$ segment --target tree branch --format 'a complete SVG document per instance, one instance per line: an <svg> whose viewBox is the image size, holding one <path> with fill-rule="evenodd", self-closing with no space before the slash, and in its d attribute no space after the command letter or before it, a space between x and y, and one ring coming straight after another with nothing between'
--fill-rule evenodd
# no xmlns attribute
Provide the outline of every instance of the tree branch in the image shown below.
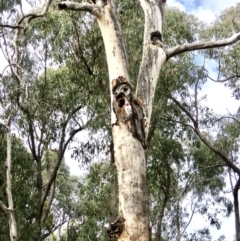
<svg viewBox="0 0 240 241"><path fill-rule="evenodd" d="M151 119L152 111L152 106L154 98L157 81L159 77L160 70L162 66L165 62L166 58L161 41L162 32L163 12L164 6L166 1L162 0L149 1L145 0L140 0L140 3L144 12L145 19L144 30L143 50L142 59L139 71L138 79L137 81L136 96L141 99L146 108L146 115L145 117L146 121L145 134L147 139Z"/></svg>
<svg viewBox="0 0 240 241"><path fill-rule="evenodd" d="M229 159L227 155L210 143L204 136L201 132L199 128L198 129L198 124L189 111L178 101L173 97L171 96L168 98L172 99L175 104L188 116L193 123L194 125L193 131L194 129L194 131L204 144L216 154L230 167L237 173L240 175L240 168L239 168Z"/></svg>
<svg viewBox="0 0 240 241"><path fill-rule="evenodd" d="M234 206L235 222L236 238L236 240L239 240L240 236L240 223L239 212L239 208L238 193L240 185L240 175L238 178L237 184L236 182L233 192L234 202Z"/></svg>
<svg viewBox="0 0 240 241"><path fill-rule="evenodd" d="M190 224L192 220L195 213L196 213L195 209L196 211L196 207L194 207L192 211L191 209L192 212L190 217L182 232L180 236L181 239L184 234L187 228Z"/></svg>
<svg viewBox="0 0 240 241"><path fill-rule="evenodd" d="M181 124L181 125L189 128L194 130L194 127L192 125L184 123L180 121L171 119L170 117L164 116L166 117L162 117L161 119L175 123Z"/></svg>
<svg viewBox="0 0 240 241"><path fill-rule="evenodd" d="M7 185L6 189L8 205L9 206L8 210L9 210L8 214L9 232L9 236L11 241L13 241L17 240L18 233L17 232L17 226L14 210L13 212L14 206L12 192L12 158L11 154L12 150L11 133L11 116L9 116L6 124L6 128L7 130L6 134L7 144L7 150L6 165L5 163L6 169L6 173ZM4 207L3 204L2 207ZM11 209L11 213L10 211Z"/></svg>
<svg viewBox="0 0 240 241"><path fill-rule="evenodd" d="M221 121L223 119L231 119L235 121L236 123L240 125L240 121L235 117L232 115L230 114L232 113L228 113L232 116L223 116L215 120L217 123L217 121Z"/></svg>
<svg viewBox="0 0 240 241"><path fill-rule="evenodd" d="M77 46L79 51L80 59L82 60L83 64L86 69L88 74L93 75L93 72L88 64L86 59L85 58L83 53L85 52L82 49L80 42L81 42L80 37L78 33L78 30L76 25L76 21L72 20L72 21L76 35L77 41ZM80 62L77 58L76 60L79 62Z"/></svg>
<svg viewBox="0 0 240 241"><path fill-rule="evenodd" d="M8 214L13 211L13 210L6 207L2 202L1 200L0 202L0 209L6 216L10 215Z"/></svg>
<svg viewBox="0 0 240 241"><path fill-rule="evenodd" d="M22 7L23 6L20 6L21 14L22 12L22 17L18 20L18 24L17 25L1 24L0 23L0 27L4 27L14 29L20 30L21 29L25 29L27 28L21 25L23 21L27 18L28 18L27 22L27 26L30 22L30 21L36 18L43 17L46 15L49 9L50 5L52 1L53 0L47 0L45 3L44 7L41 13L38 14L34 13L23 14Z"/></svg>
<svg viewBox="0 0 240 241"><path fill-rule="evenodd" d="M44 224L48 217L48 215L50 211L54 197L55 193L55 180L54 180L51 186L50 191L49 199L48 200L46 209L44 210L41 218L41 224Z"/></svg>
<svg viewBox="0 0 240 241"><path fill-rule="evenodd" d="M41 13L37 14L35 13L31 13L24 15L23 16L18 22L19 26L23 21L24 19L28 18L28 19L27 23L29 24L31 20L36 19L34 18L44 17L47 13L49 9L50 5L52 1L53 0L46 0L44 7Z"/></svg>
<svg viewBox="0 0 240 241"><path fill-rule="evenodd" d="M66 1L58 3L58 9L60 10L64 10L81 11L86 11L91 13L97 17L100 17L101 14L100 9L97 5L88 3L80 3L68 1Z"/></svg>
<svg viewBox="0 0 240 241"><path fill-rule="evenodd" d="M42 234L39 238L39 240L44 240L45 239L51 234L55 231L60 227L70 220L71 219L67 220L64 220L59 224L52 229L51 232L49 232Z"/></svg>
<svg viewBox="0 0 240 241"><path fill-rule="evenodd" d="M14 25L4 24L0 24L0 27L6 28L17 29L23 29L25 28L21 25Z"/></svg>
<svg viewBox="0 0 240 241"><path fill-rule="evenodd" d="M229 38L221 40L213 41L206 41L198 42L187 44L180 45L166 50L167 59L168 59L179 54L190 51L196 50L207 49L211 48L222 47L233 44L240 40L240 33L236 33Z"/></svg>
<svg viewBox="0 0 240 241"><path fill-rule="evenodd" d="M221 83L227 82L228 81L234 78L240 78L240 75L236 74L237 75L233 75L229 77L224 79L220 79L218 78L217 80L212 78L209 76L206 77L208 78L214 82Z"/></svg>
<svg viewBox="0 0 240 241"><path fill-rule="evenodd" d="M182 105L181 104L178 100L171 96L169 96L169 100L170 99L184 112L189 118L192 122L194 126L194 127L198 127L198 123L197 122L189 111Z"/></svg>
<svg viewBox="0 0 240 241"><path fill-rule="evenodd" d="M83 107L82 106L81 104L71 111L72 112L68 115L67 119L63 122L62 127L61 139L59 144L59 148L57 156L57 161L50 176L48 183L46 184L46 188L44 194L43 194L40 207L41 207L41 210L43 210L43 207L46 200L49 194L49 192L53 183L56 178L59 167L63 157L68 144L70 144L69 143L75 135L77 133L82 130L83 130L84 127L80 127L74 130L70 135L67 141L65 143L66 131L67 125L72 116Z"/></svg>

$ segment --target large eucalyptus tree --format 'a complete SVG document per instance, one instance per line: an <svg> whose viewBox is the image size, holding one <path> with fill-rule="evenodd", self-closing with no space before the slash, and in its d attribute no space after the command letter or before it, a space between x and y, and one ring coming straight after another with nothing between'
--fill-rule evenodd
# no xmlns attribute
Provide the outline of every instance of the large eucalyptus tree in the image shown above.
<svg viewBox="0 0 240 241"><path fill-rule="evenodd" d="M102 34L107 58L109 77L109 82L111 93L111 113L112 133L114 149L114 159L117 167L119 191L119 218L111 226L110 235L119 236L117 240L149 240L150 236L148 226L148 192L147 187L145 141L148 135L151 118L153 101L157 82L159 78L160 71L165 62L176 55L189 51L225 46L237 42L240 38L240 33L234 33L231 37L222 40L188 43L167 49L162 42L162 34L163 14L166 1L162 0L139 0L144 13L145 18L142 60L134 95L128 68L128 58L120 23L118 17L118 11L114 0L97 0L89 3L62 2L58 4L59 10L64 10L87 11L96 17ZM121 231L123 223L125 227Z"/></svg>

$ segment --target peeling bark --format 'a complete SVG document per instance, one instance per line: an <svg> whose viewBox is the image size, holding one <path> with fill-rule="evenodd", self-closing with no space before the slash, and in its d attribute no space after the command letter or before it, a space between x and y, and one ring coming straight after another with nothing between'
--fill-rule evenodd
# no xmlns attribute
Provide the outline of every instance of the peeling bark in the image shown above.
<svg viewBox="0 0 240 241"><path fill-rule="evenodd" d="M114 150L114 158L117 169L118 176L119 206L119 212L125 220L122 232L118 238L119 241L127 240L140 241L149 241L148 224L148 199L147 186L146 167L145 152L140 141L136 138L123 121L118 121L112 107L111 116L111 121L113 125L112 131ZM104 42L108 65L110 90L112 90L112 84L113 80L120 78L124 79L128 83L130 83L130 79L128 69L128 63L126 50L122 32L119 21L114 1L109 1L104 6L102 11L103 15L99 18L97 18ZM111 106L113 107L115 98L114 96L114 92L111 91Z"/></svg>

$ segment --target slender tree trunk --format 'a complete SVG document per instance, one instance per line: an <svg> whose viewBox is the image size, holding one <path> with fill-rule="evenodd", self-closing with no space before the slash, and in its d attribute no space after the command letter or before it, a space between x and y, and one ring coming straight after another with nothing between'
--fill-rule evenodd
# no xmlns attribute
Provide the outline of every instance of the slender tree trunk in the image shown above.
<svg viewBox="0 0 240 241"><path fill-rule="evenodd" d="M111 168L111 173L112 175L111 180L110 195L110 220L109 218L110 223L114 222L115 219L116 221L117 215L117 200L118 188L116 172L116 167L114 159L113 142L110 148L111 148L111 164L110 162Z"/></svg>
<svg viewBox="0 0 240 241"><path fill-rule="evenodd" d="M180 227L181 229L180 224L180 214L179 216L180 212L179 214L180 210L179 198L177 201L177 205L176 218L176 222L177 226L176 224L177 228L177 241L180 241L181 240L181 236Z"/></svg>
<svg viewBox="0 0 240 241"><path fill-rule="evenodd" d="M239 209L238 192L240 185L240 175L233 191L234 205L235 222L236 239L236 241L240 241L240 222Z"/></svg>
<svg viewBox="0 0 240 241"><path fill-rule="evenodd" d="M6 190L8 202L8 214L9 230L10 240L13 241L17 241L17 226L15 217L13 200L12 193L12 180L11 169L12 165L11 154L11 136L10 121L11 123L10 117L9 117L7 125L7 131L6 135L7 139L7 153L6 166L5 164L6 169L7 185Z"/></svg>
<svg viewBox="0 0 240 241"><path fill-rule="evenodd" d="M167 175L166 185L162 185L166 187L162 189L163 195L164 193L164 198L160 211L158 219L156 235L156 239L157 241L161 241L162 239L162 225L164 214L167 204L169 200L170 193L171 181L171 174L168 168Z"/></svg>

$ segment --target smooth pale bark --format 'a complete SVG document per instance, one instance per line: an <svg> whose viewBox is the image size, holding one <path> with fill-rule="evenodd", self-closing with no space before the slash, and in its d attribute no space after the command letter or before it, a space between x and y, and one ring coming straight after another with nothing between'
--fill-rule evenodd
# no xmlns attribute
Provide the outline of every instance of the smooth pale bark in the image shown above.
<svg viewBox="0 0 240 241"><path fill-rule="evenodd" d="M8 123L6 127L7 127L6 140L7 138L7 157L5 166L6 168L6 173L7 185L6 190L8 202L8 210L7 214L9 226L9 232L10 240L13 241L17 241L17 226L14 211L14 207L12 193L12 182L11 169L12 165L11 154L11 138L10 123L10 119L9 117Z"/></svg>
<svg viewBox="0 0 240 241"><path fill-rule="evenodd" d="M166 54L163 48L163 44L161 43L161 39L155 39L151 38L153 33L159 33L162 37L162 28L163 14L164 6L166 1L160 0L148 1L144 0L140 0L141 5L144 12L145 20L144 31L143 52L141 65L139 70L139 74L137 84L136 95L141 98L143 102L146 107L146 137L148 134L149 127L151 119L152 108L155 92L156 87L159 76L160 70L165 62L166 60Z"/></svg>
<svg viewBox="0 0 240 241"><path fill-rule="evenodd" d="M105 50L107 58L108 70L110 84L111 98L111 103L113 103L112 82L115 78L116 79L121 76L127 80L130 84L130 80L128 68L128 62L126 50L123 35L119 21L114 1L109 1L109 3L105 5L102 3L104 5L101 16L97 16L98 23L99 25L104 42ZM116 116L111 108L111 123L114 124L116 123Z"/></svg>
<svg viewBox="0 0 240 241"><path fill-rule="evenodd" d="M126 220L124 229L122 234L118 240L124 241L128 240L139 241L149 241L148 213L148 196L147 187L146 166L145 153L142 146L138 140L134 138L125 125L114 125L113 128L114 147L115 161L117 168L118 174L119 196L119 213L123 215Z"/></svg>
<svg viewBox="0 0 240 241"><path fill-rule="evenodd" d="M110 195L111 195L110 199L110 203L109 207L110 207L109 223L111 223L115 221L118 215L117 211L118 195L118 183L116 173L116 167L114 159L114 155L113 144L112 142L110 149L111 157L111 161L110 166L111 164L111 170L112 176L110 182L111 182L110 191Z"/></svg>
<svg viewBox="0 0 240 241"><path fill-rule="evenodd" d="M213 41L204 41L187 44L180 45L169 49L166 51L167 57L167 59L182 53L191 51L196 50L206 49L213 48L222 47L234 44L235 43L240 40L240 33L235 33L230 37L226 39Z"/></svg>

